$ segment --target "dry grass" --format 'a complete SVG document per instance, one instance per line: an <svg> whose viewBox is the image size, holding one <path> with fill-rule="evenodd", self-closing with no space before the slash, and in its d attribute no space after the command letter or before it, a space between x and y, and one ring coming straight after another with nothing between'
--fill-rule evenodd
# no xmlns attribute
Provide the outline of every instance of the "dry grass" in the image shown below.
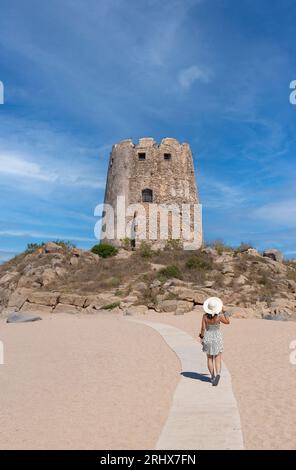
<svg viewBox="0 0 296 470"><path fill-rule="evenodd" d="M132 255L130 259L100 259L98 263L87 263L80 259L78 266L70 267L66 277L58 279L49 286L52 289L64 292L90 293L103 291L116 288L128 282L133 278L137 278L142 273L149 270L149 262L143 259L135 261Z"/></svg>
<svg viewBox="0 0 296 470"><path fill-rule="evenodd" d="M211 256L207 253L201 250L195 251L197 252L185 251L181 248L170 248L165 250L150 253L149 259L152 263L164 265L166 268L158 274L153 275L149 277L150 281L157 277L163 282L171 277L177 277L187 282L192 282L200 284L203 284L207 277L207 274L213 269L213 262ZM140 252L135 252L134 257L137 260L143 259Z"/></svg>
<svg viewBox="0 0 296 470"><path fill-rule="evenodd" d="M148 287L156 278L163 283L174 276L186 282L190 282L197 286L203 286L207 280L214 281L213 289L224 291L226 276L221 272L226 263L216 263L212 254L202 249L195 251L185 251L177 246L168 246L165 250L154 252L148 246L143 245L140 250L134 251L128 259L115 258L100 258L98 262L87 259L83 256L79 258L78 265L73 267L70 263L71 251L66 246L59 252L63 257L60 264L66 271L66 276L57 278L53 283L43 288L47 290L53 290L67 293L90 294L111 290L120 298L129 294L133 289L137 281L144 281L147 285L147 290L143 292L141 301L147 305L155 303L155 293ZM261 301L271 302L276 294L280 291L283 297L288 290L287 279L292 279L296 281L296 268L295 263L285 262L288 270L287 277L271 271L268 261L262 257L254 256L244 252L232 250L233 256L229 258L234 270L235 276L227 288L232 290L240 304ZM16 270L22 275L30 268L35 269L52 265L52 261L57 259L56 254L47 254L35 252L31 254L22 254L0 266L0 275L9 270ZM236 281L241 274L247 278L246 284L252 288L247 294ZM215 247L231 254L230 248L216 242ZM151 269L151 263L163 265L164 269L158 272ZM5 292L0 291L1 301L6 298Z"/></svg>

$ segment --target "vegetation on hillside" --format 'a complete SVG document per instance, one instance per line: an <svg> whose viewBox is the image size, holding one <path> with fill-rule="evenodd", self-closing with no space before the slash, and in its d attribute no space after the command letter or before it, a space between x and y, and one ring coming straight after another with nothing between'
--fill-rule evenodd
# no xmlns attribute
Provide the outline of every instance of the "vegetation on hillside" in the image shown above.
<svg viewBox="0 0 296 470"><path fill-rule="evenodd" d="M91 252L98 255L103 258L113 257L114 256L118 253L118 249L112 245L108 244L105 244L101 243L103 244L98 244L94 246L91 248Z"/></svg>

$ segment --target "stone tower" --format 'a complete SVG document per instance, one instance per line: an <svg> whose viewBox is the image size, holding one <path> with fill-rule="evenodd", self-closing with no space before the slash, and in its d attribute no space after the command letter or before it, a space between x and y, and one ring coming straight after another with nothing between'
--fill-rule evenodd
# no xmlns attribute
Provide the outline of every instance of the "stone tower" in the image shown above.
<svg viewBox="0 0 296 470"><path fill-rule="evenodd" d="M114 237L106 234L106 224L109 220L105 209L103 213L102 230L102 241L120 246L124 242L136 246L145 239L157 247L163 247L168 241L163 239L160 234L160 228L163 223L159 214L157 216L157 234L149 237L152 217L149 213L153 206L158 205L168 208L168 239L174 238L182 241L184 236L182 231L183 205L190 205L190 214L193 215L193 206L199 203L195 179L193 160L190 146L186 143L180 144L175 138L164 138L159 145L153 138L141 138L136 145L131 139L124 140L114 145L110 156L104 203L114 209L115 228L118 223L123 211L118 207L118 197L124 197L125 205L128 209L125 219L127 226L125 233L115 230ZM172 230L173 214L180 216L180 236L174 234ZM201 237L201 216L198 229L200 239ZM139 210L135 205L141 205L145 210ZM190 221L190 231L195 227Z"/></svg>

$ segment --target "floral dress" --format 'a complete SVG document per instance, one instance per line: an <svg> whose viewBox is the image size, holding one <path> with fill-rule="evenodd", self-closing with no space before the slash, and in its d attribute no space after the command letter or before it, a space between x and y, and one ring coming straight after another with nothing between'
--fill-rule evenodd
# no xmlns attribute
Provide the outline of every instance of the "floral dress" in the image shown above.
<svg viewBox="0 0 296 470"><path fill-rule="evenodd" d="M223 352L223 338L219 323L211 324L206 323L206 328L204 336L202 343L203 349L202 349L206 354L215 356L222 352Z"/></svg>

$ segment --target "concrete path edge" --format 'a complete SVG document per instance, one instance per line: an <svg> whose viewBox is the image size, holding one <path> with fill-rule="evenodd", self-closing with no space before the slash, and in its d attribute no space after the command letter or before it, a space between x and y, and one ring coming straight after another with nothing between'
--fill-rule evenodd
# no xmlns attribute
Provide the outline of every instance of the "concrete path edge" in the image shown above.
<svg viewBox="0 0 296 470"><path fill-rule="evenodd" d="M243 437L239 412L236 400L233 393L230 374L224 362L219 387L212 387L206 365L206 357L201 349L201 345L193 337L181 330L167 324L134 319L127 320L149 326L158 332L180 360L181 366L181 376L174 393L172 404L167 419L156 444L156 449L173 450L240 450L244 449Z"/></svg>

